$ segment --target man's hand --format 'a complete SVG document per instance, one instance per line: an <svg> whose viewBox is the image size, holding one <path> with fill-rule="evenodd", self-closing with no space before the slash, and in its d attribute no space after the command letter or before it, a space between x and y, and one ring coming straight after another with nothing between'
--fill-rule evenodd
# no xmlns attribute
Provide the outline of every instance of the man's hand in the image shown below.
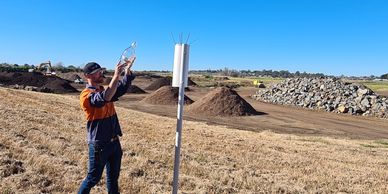
<svg viewBox="0 0 388 194"><path fill-rule="evenodd" d="M120 64L120 62L116 65L115 70L113 77L114 78L119 78L124 69L127 64L126 63Z"/></svg>
<svg viewBox="0 0 388 194"><path fill-rule="evenodd" d="M106 101L111 101L112 98L116 92L119 80L121 74L124 70L127 64L127 63L120 64L120 62L116 65L114 74L111 81L106 89L104 99Z"/></svg>
<svg viewBox="0 0 388 194"><path fill-rule="evenodd" d="M131 73L131 68L133 64L136 59L136 58L137 57L134 56L130 57L128 60L127 59L125 64L127 65L125 69L125 73L126 75L130 75Z"/></svg>

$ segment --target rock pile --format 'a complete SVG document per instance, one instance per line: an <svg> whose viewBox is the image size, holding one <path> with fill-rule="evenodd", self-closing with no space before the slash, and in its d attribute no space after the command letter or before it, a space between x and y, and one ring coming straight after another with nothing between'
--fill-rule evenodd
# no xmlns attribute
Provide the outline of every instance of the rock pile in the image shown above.
<svg viewBox="0 0 388 194"><path fill-rule="evenodd" d="M193 114L197 114L213 116L241 116L254 115L258 112L247 102L232 89L225 87L220 87L215 89L210 92L205 96L199 100L188 106L187 111L188 112Z"/></svg>
<svg viewBox="0 0 388 194"><path fill-rule="evenodd" d="M382 118L388 118L388 98L375 94L372 90L361 84L347 83L341 81L334 78L295 78L293 79L288 79L267 89L259 90L252 97L257 100L276 104L291 105L312 109L321 109L329 112L344 113L355 115L374 116Z"/></svg>

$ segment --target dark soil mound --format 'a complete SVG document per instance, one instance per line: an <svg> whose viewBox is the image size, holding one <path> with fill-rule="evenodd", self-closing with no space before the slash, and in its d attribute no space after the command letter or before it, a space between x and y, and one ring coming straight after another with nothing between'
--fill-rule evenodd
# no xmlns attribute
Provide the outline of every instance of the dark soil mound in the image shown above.
<svg viewBox="0 0 388 194"><path fill-rule="evenodd" d="M129 86L129 87L127 91L127 93L129 93L142 94L146 93L146 92L137 86L135 85L133 85Z"/></svg>
<svg viewBox="0 0 388 194"><path fill-rule="evenodd" d="M191 86L197 86L197 85L194 81L193 82L189 76L188 80L188 84L186 85Z"/></svg>
<svg viewBox="0 0 388 194"><path fill-rule="evenodd" d="M254 115L258 112L247 102L241 97L237 93L237 92L232 89L225 87L221 87L215 89L202 98L191 105L187 107L187 112L196 114L200 114L214 116L237 116Z"/></svg>
<svg viewBox="0 0 388 194"><path fill-rule="evenodd" d="M42 73L36 72L31 72L33 73L27 72L13 72L11 73L1 72L0 76L0 80L2 84L7 85L13 85L17 84L19 85L40 87L46 84L47 82L47 76L43 75Z"/></svg>
<svg viewBox="0 0 388 194"><path fill-rule="evenodd" d="M172 79L170 78L172 77L162 77L164 78L160 78L156 80L147 87L144 89L149 90L156 90L164 86L171 86Z"/></svg>
<svg viewBox="0 0 388 194"><path fill-rule="evenodd" d="M163 86L142 100L142 102L150 103L150 104L169 105L176 105L178 104L179 88L175 88L170 86ZM193 100L192 100L185 95L184 98L184 102L185 104L189 104L193 103Z"/></svg>
<svg viewBox="0 0 388 194"><path fill-rule="evenodd" d="M221 76L223 77L214 77L214 80L217 81L229 80L229 78L225 76Z"/></svg>
<svg viewBox="0 0 388 194"><path fill-rule="evenodd" d="M82 79L81 78L78 74L74 74L70 75L70 81L74 81L78 79Z"/></svg>
<svg viewBox="0 0 388 194"><path fill-rule="evenodd" d="M12 76L10 75L13 73L0 72L0 83L3 84L4 84L10 81Z"/></svg>
<svg viewBox="0 0 388 194"><path fill-rule="evenodd" d="M57 93L65 93L78 92L75 88L71 86L68 80L61 79L57 77L50 77L47 82L43 87L50 89L52 92Z"/></svg>
<svg viewBox="0 0 388 194"><path fill-rule="evenodd" d="M57 73L56 75L61 78L73 82L78 79L78 80L81 79L86 80L86 78L81 74L83 73L72 72L68 72L66 73Z"/></svg>
<svg viewBox="0 0 388 194"><path fill-rule="evenodd" d="M78 92L75 88L70 85L69 81L68 81L56 76L46 76L41 73L37 72L21 72L11 73L1 72L0 75L0 83L6 85L15 85L32 86L45 89L42 91L49 91L57 93Z"/></svg>
<svg viewBox="0 0 388 194"><path fill-rule="evenodd" d="M261 82L258 86L258 88L266 88L266 86L262 83Z"/></svg>

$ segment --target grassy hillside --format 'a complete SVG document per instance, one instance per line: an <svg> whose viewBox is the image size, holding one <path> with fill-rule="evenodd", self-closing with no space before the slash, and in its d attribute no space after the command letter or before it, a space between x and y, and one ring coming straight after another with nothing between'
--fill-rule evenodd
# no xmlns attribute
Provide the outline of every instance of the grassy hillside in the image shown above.
<svg viewBox="0 0 388 194"><path fill-rule="evenodd" d="M365 82L360 82L362 83L374 91L378 92L381 91L388 91L388 81L363 81Z"/></svg>
<svg viewBox="0 0 388 194"><path fill-rule="evenodd" d="M320 137L275 134L269 131L259 133L237 130L220 126L211 126L204 123L185 121L183 130L180 184L180 191L186 193L290 193L327 193L331 192L364 193L385 193L388 189L388 170L387 166L388 148L388 140L355 140ZM87 146L85 140L86 132L83 114L79 107L78 97L39 93L0 88L0 193L75 193L86 174L87 166ZM139 112L118 107L117 110L124 134L121 141L124 152L120 181L121 193L171 193L175 130L176 120L164 117ZM104 180L91 193L106 193Z"/></svg>

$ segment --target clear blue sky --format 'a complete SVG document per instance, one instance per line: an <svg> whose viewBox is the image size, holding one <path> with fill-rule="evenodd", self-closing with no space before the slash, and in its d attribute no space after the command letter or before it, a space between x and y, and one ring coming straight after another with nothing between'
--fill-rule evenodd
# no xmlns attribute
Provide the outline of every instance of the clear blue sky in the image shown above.
<svg viewBox="0 0 388 194"><path fill-rule="evenodd" d="M172 70L174 44L171 33L178 39L180 32L186 37L191 32L190 70L222 68L260 70L264 69L298 71L315 73L319 72L331 75L380 75L388 72L388 1L378 0L311 0L267 1L187 0L176 1L160 0L95 1L55 0L0 0L0 62L23 64L38 64L49 59L54 63L62 62L66 65L82 66L89 61L95 61L112 70L122 51L134 40L138 42L135 70Z"/></svg>

